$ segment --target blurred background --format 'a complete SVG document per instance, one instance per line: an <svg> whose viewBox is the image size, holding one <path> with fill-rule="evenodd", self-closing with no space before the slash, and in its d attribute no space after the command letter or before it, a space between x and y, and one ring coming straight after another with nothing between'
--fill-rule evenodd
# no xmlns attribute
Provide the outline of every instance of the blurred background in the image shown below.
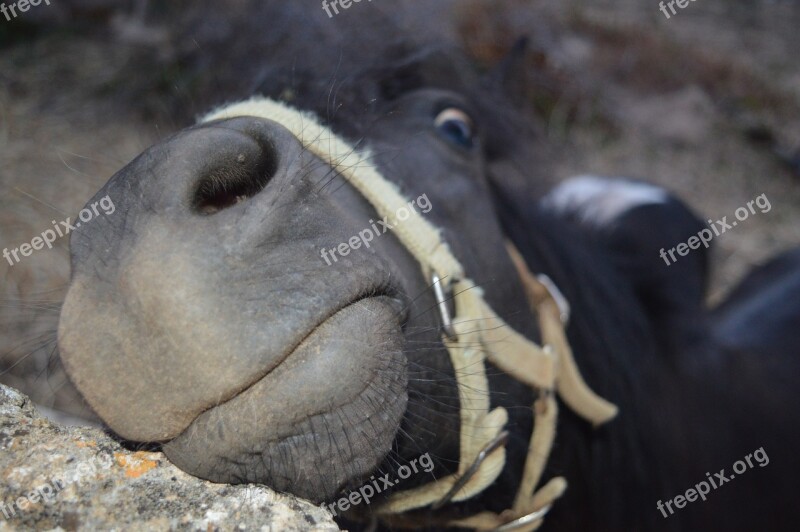
<svg viewBox="0 0 800 532"><path fill-rule="evenodd" d="M520 36L529 36L531 49L520 88L524 97L523 111L537 130L541 163L535 174L547 188L570 176L586 173L643 178L668 188L689 203L700 216L719 220L763 193L771 200L771 212L755 215L714 241L711 304L750 269L778 252L800 244L800 52L800 3L790 0L696 0L667 20L654 0L483 0L375 0L358 6L395 19L409 39L422 42L441 39L462 48L481 71L503 59ZM51 227L51 221L73 217L110 176L155 141L187 125L211 103L206 97L228 50L201 45L192 35L212 36L230 31L230 20L246 8L247 0L190 1L52 0L8 21L0 15L0 248L16 248ZM93 418L67 380L54 353L58 312L69 274L67 239L60 239L53 250L41 250L14 267L0 261L0 382L22 390L41 406L59 411L59 419Z"/></svg>

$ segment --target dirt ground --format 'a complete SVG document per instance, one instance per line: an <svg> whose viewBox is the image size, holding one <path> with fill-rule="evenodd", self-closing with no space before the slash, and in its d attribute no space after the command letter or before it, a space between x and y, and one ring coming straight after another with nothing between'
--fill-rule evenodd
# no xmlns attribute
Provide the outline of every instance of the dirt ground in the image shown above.
<svg viewBox="0 0 800 532"><path fill-rule="evenodd" d="M770 212L754 215L715 241L711 302L718 301L750 268L778 252L800 244L800 36L800 6L789 0L698 0L667 20L653 1L627 0L580 2L574 0L452 1L405 0L393 5L374 3L371 8L389 10L416 34L436 35L459 42L483 66L502 58L519 35L530 35L532 50L525 89L533 120L542 125L553 171L548 179L554 184L572 175L587 173L644 178L673 190L703 216L717 220L764 193L772 205ZM0 35L0 247L16 248L77 211L112 174L150 144L184 124L172 123L167 113L145 113L136 103L119 99L137 49L128 40L58 29L20 38ZM16 266L0 263L3 285L0 319L0 381L23 390L39 404L89 416L68 383L53 354L58 309L68 278L68 245L64 238L51 250L42 250ZM143 40L157 32L138 32Z"/></svg>

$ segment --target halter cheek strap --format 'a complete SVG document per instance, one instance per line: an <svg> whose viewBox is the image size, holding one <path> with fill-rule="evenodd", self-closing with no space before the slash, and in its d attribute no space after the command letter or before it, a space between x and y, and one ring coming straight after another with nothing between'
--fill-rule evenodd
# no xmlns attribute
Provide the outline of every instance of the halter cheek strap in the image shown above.
<svg viewBox="0 0 800 532"><path fill-rule="evenodd" d="M509 245L509 251L523 281L529 301L537 314L544 347L539 346L515 331L490 308L483 296L483 291L469 279L443 239L440 231L415 211L404 221L395 219L397 211L408 212L406 199L395 185L383 177L372 163L369 153L359 151L318 122L315 117L269 99L255 98L211 112L203 121L252 116L273 120L290 130L306 149L327 163L363 195L381 216L387 218L396 236L418 262L426 279L431 279L439 300L446 332L443 338L456 375L460 404L460 454L458 472L420 487L392 494L376 511L377 515L389 519L409 511L427 507L434 510L450 502L464 501L477 496L495 481L505 466L505 449L507 413L503 407L490 410L490 393L486 371L487 360L535 391L538 398L533 406L535 421L520 486L512 506L500 514L485 512L448 524L478 530L534 530L540 526L551 505L566 489L566 481L560 477L553 478L537 489L554 440L557 417L556 392L570 409L594 425L604 424L617 414L616 407L593 393L580 376L564 331L564 302L550 282L533 276L516 250ZM456 311L451 323L444 304L444 293L452 294Z"/></svg>

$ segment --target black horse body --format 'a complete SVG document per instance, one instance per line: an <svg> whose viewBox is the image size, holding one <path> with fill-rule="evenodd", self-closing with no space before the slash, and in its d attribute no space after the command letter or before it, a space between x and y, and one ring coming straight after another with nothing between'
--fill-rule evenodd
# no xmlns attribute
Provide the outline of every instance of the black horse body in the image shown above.
<svg viewBox="0 0 800 532"><path fill-rule="evenodd" d="M757 341L741 346L720 340L720 331L743 315L732 302L726 312L712 317L703 307L704 272L669 269L648 259L627 269L612 238L541 207L535 155L536 130L520 120L502 82L514 68L509 62L481 79L458 53L404 39L388 17L376 16L367 2L330 20L315 2L251 2L237 15L223 14L207 4L181 17L182 43L195 42L197 49L186 51L180 62L200 80L192 95L192 112L259 93L316 114L322 122L358 146L369 148L381 173L414 196L426 192L434 207L426 216L437 225L468 273L485 291L487 301L514 328L539 342L536 322L502 241L509 238L520 249L532 271L549 275L565 295L573 310L567 331L579 367L591 388L620 407L618 418L597 430L562 405L555 445L543 478L563 475L570 485L544 522L548 530L718 530L795 529L800 520L794 500L798 492L794 452L798 445L797 391L791 388L798 370L796 331L753 324L748 338L779 346L760 352ZM427 453L435 460L434 477L454 472L458 464L458 398L454 373L443 345L433 293L414 261L387 235L395 267L407 276L403 298L411 316L403 325L407 400L399 423L391 432L391 446L371 471L358 470L345 482L324 480L337 466L319 470L319 503ZM483 510L504 511L514 499L533 423L531 390L489 365L492 406L504 406L510 415L507 465L496 482L478 497L432 512L424 510L410 514L419 527L440 528L450 518ZM73 235L73 269L87 276L97 264L124 263L126 241L107 246L110 235L135 228L151 207L147 203L158 183L149 183L148 164L169 163L169 153L154 151L132 163L98 194L116 196L118 216ZM475 155L430 146L427 130L434 126L419 120L449 106L469 111L480 132ZM657 507L712 475L762 447L771 461L710 493L707 501L697 501L665 518ZM276 481L266 465L256 473L238 470L224 479L263 482L313 498L304 488ZM652 225L653 248L629 253L658 260L658 249L673 242L669 219L664 226ZM356 225L370 219L370 208L353 192L345 192L345 204L355 210ZM434 479L419 474L397 486L401 491ZM797 313L797 302L783 304L787 324ZM372 506L361 506L348 517L357 520L370 514ZM219 26L203 23L212 13L225 22ZM176 137L170 150L179 150L183 137ZM66 364L74 379L82 368ZM145 397L130 407L147 409Z"/></svg>

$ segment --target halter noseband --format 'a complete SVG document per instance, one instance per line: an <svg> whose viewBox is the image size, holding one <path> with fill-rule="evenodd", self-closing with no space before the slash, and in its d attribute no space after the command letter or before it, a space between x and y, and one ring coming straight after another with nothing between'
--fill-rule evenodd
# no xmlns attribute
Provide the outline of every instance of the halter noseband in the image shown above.
<svg viewBox="0 0 800 532"><path fill-rule="evenodd" d="M538 394L533 407L535 420L521 482L512 507L500 514L484 512L462 519L450 521L448 525L479 530L534 530L539 527L552 504L566 489L566 480L556 476L537 489L553 443L557 418L556 393L577 414L595 425L603 424L616 416L617 408L592 392L580 376L564 331L564 320L569 311L566 302L549 279L532 275L520 254L509 244L509 252L518 270L531 305L537 315L544 348L522 336L502 320L484 300L483 291L469 279L436 228L414 210L405 221L396 224L395 213L408 204L397 186L385 179L370 161L369 154L355 149L312 116L270 99L255 98L213 111L202 121L248 116L260 117L277 122L289 130L305 148L328 164L362 194L381 216L387 218L399 240L419 263L425 278L431 280L443 324L443 342L449 353L457 381L460 406L460 458L457 472L422 486L393 494L376 509L376 515L388 519L425 506L435 510L449 503L467 500L480 494L495 481L505 466L505 455L507 412L501 407L490 410L488 381L485 364L487 360ZM450 318L445 294L451 294L455 304L455 317Z"/></svg>

